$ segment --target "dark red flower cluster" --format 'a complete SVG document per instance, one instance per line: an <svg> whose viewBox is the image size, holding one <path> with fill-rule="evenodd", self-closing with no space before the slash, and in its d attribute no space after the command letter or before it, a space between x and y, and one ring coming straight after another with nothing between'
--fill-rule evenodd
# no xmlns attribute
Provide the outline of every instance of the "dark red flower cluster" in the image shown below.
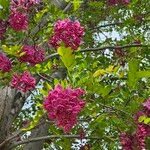
<svg viewBox="0 0 150 150"><path fill-rule="evenodd" d="M22 12L16 11L12 11L9 19L10 26L15 30L17 31L26 30L28 27L28 18L27 14Z"/></svg>
<svg viewBox="0 0 150 150"><path fill-rule="evenodd" d="M3 39L4 34L6 31L7 26L7 22L0 19L0 40Z"/></svg>
<svg viewBox="0 0 150 150"><path fill-rule="evenodd" d="M3 72L9 72L11 68L12 67L11 62L8 57L7 58L5 54L4 56L4 54L0 52L0 70Z"/></svg>
<svg viewBox="0 0 150 150"><path fill-rule="evenodd" d="M15 88L22 91L23 92L28 92L26 91L31 90L35 88L36 81L31 75L29 72L25 71L24 73L20 74L14 74L11 82L11 87Z"/></svg>
<svg viewBox="0 0 150 150"><path fill-rule="evenodd" d="M78 98L83 95L86 92L80 88L74 89L69 88L63 89L61 85L57 85L54 90L50 91L48 95L45 99L44 104L44 108L47 110L49 118L50 119L55 121L58 127L63 128L64 132L70 132L70 131L77 122L77 116L81 110L82 110L85 105L85 103L82 99Z"/></svg>
<svg viewBox="0 0 150 150"><path fill-rule="evenodd" d="M20 53L25 52L25 54L19 58L21 62L28 62L32 65L34 66L35 65L44 61L45 57L45 52L42 48L38 46L34 46L24 45L21 51L22 52Z"/></svg>
<svg viewBox="0 0 150 150"><path fill-rule="evenodd" d="M147 101L143 103L144 110L140 111L136 114L134 119L137 126L136 132L131 135L129 135L126 133L121 133L120 138L120 140L123 150L134 150L136 148L139 150L146 150L146 145L145 141L148 136L150 136L150 126L141 122L138 121L138 120L140 116L145 116L150 117L150 98L146 100Z"/></svg>
<svg viewBox="0 0 150 150"><path fill-rule="evenodd" d="M107 4L111 6L113 5L120 4L125 4L126 5L130 3L130 0L107 0Z"/></svg>
<svg viewBox="0 0 150 150"><path fill-rule="evenodd" d="M77 50L81 43L84 32L84 28L82 27L78 21L71 21L70 19L67 19L63 20L58 20L55 25L54 28L54 34L51 38L49 42L52 46L56 48L60 46L61 42L63 42L64 43L66 47L70 47L74 50Z"/></svg>

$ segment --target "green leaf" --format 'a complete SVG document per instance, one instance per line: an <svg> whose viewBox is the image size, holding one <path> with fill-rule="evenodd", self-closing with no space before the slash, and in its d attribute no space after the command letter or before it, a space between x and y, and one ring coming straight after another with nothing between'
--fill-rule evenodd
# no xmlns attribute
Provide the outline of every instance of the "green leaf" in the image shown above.
<svg viewBox="0 0 150 150"><path fill-rule="evenodd" d="M32 129L36 126L38 125L40 119L44 113L43 109L39 110L36 112L34 119L33 117L33 121L31 121L29 125L27 125L29 126L20 130L24 131L28 131Z"/></svg>
<svg viewBox="0 0 150 150"><path fill-rule="evenodd" d="M100 69L96 71L93 75L93 77L98 77L103 75L107 72L103 69Z"/></svg>
<svg viewBox="0 0 150 150"><path fill-rule="evenodd" d="M7 45L2 45L2 48L5 53L9 55L16 56L14 57L19 57L25 54L26 53L20 53L21 47L23 46L17 45L9 47L5 46Z"/></svg>
<svg viewBox="0 0 150 150"><path fill-rule="evenodd" d="M7 0L0 0L0 18L7 18L7 14L9 13L9 2L11 1Z"/></svg>
<svg viewBox="0 0 150 150"><path fill-rule="evenodd" d="M150 122L150 118L146 117L144 120L145 125L146 124L149 124Z"/></svg>
<svg viewBox="0 0 150 150"><path fill-rule="evenodd" d="M128 86L132 88L135 88L137 81L138 81L136 73L137 73L139 65L139 60L138 60L134 58L135 59L130 60L128 64L129 65L128 78Z"/></svg>
<svg viewBox="0 0 150 150"><path fill-rule="evenodd" d="M141 71L137 72L137 77L140 78L146 77L150 77L150 70L145 70L147 71Z"/></svg>
<svg viewBox="0 0 150 150"><path fill-rule="evenodd" d="M149 124L150 122L150 118L146 116L140 116L138 120L140 122L144 122L144 124Z"/></svg>
<svg viewBox="0 0 150 150"><path fill-rule="evenodd" d="M140 116L138 120L139 122L143 122L145 120L146 116Z"/></svg>
<svg viewBox="0 0 150 150"><path fill-rule="evenodd" d="M61 57L61 59L64 64L68 70L71 70L73 67L75 63L75 57L73 53L72 52L71 48L67 47L69 48L67 48L63 46L62 46L60 47L59 47L57 51L58 53Z"/></svg>
<svg viewBox="0 0 150 150"><path fill-rule="evenodd" d="M66 2L70 2L73 3L74 9L75 12L78 8L79 9L80 6L82 2L82 0L66 0Z"/></svg>

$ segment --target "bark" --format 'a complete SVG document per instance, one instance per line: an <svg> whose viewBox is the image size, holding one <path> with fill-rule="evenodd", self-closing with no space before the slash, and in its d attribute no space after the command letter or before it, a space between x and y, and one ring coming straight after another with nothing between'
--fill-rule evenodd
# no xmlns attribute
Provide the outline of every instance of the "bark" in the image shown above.
<svg viewBox="0 0 150 150"><path fill-rule="evenodd" d="M17 90L11 88L11 87L8 86L0 90L0 143L1 143L6 140L10 135L11 137L11 130L13 122L17 117L21 110L23 106L25 101L27 98L29 94L30 93L25 94L21 94L23 93L17 91ZM8 141L5 146L6 148L8 143L9 145L9 143ZM8 150L7 147L6 150ZM2 149L4 150L4 148Z"/></svg>
<svg viewBox="0 0 150 150"><path fill-rule="evenodd" d="M57 7L63 10L67 5L68 4L64 1L66 0L50 0L52 4L53 4Z"/></svg>
<svg viewBox="0 0 150 150"><path fill-rule="evenodd" d="M31 138L39 137L47 135L48 133L49 124L47 122L46 124L45 118L42 118L40 121L40 123L43 122L41 125L34 129L33 130L30 137ZM43 146L43 144L45 140L40 140L42 141L33 142L29 143L24 146L23 150L42 150Z"/></svg>
<svg viewBox="0 0 150 150"><path fill-rule="evenodd" d="M17 92L9 87L4 87L6 88L0 89L0 143L4 140L9 133L10 127L11 127L11 123L13 118L13 114L12 107L14 99L16 93Z"/></svg>

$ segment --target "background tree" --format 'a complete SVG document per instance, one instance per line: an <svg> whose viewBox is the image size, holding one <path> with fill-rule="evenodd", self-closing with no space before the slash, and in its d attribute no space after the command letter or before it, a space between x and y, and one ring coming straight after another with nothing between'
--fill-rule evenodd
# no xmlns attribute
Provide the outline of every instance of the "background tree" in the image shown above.
<svg viewBox="0 0 150 150"><path fill-rule="evenodd" d="M115 150L121 149L128 150L138 149L141 150L150 148L150 129L149 125L150 121L150 101L149 97L150 93L150 73L149 26L149 14L150 0L83 0L85 1L73 0L66 1L60 0L0 0L0 101L0 149L5 150L13 149L19 150L63 149L68 150L72 149Z"/></svg>

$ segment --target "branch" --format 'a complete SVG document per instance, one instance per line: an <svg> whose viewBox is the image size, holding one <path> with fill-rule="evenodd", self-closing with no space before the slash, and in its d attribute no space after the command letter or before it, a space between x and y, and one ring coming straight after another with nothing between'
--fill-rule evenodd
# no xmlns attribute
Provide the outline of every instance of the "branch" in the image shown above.
<svg viewBox="0 0 150 150"><path fill-rule="evenodd" d="M98 104L102 107L107 108L111 110L117 111L122 113L126 115L131 117L132 118L133 118L130 114L125 111L122 110L114 107L112 106L107 105L100 102ZM96 100L90 99L89 100L93 102Z"/></svg>
<svg viewBox="0 0 150 150"><path fill-rule="evenodd" d="M50 80L42 75L38 73L37 75L42 79L50 83L52 83L52 80ZM53 79L52 76L51 78Z"/></svg>
<svg viewBox="0 0 150 150"><path fill-rule="evenodd" d="M112 49L110 50L118 48L121 49L135 47L148 47L148 45L138 44L129 44L131 45L117 46L109 46L94 48L89 48L83 49L77 52L82 52L95 51L102 51L108 49Z"/></svg>
<svg viewBox="0 0 150 150"><path fill-rule="evenodd" d="M98 103L99 105L105 108L107 108L111 110L117 111L123 113L128 116L130 116L130 118L134 118L130 115L132 114L127 113L127 112L120 109L116 108L115 107L106 105L102 103Z"/></svg>
<svg viewBox="0 0 150 150"><path fill-rule="evenodd" d="M135 47L149 47L149 45L137 44L129 44L131 45L117 46L107 46L95 48L90 48L82 49L79 51L74 52L77 53L88 52L95 51L103 51L107 49L112 49L110 50L114 49L119 48L121 49ZM48 55L45 59L45 61L49 59L54 58L60 55L57 53L53 53L55 54Z"/></svg>
<svg viewBox="0 0 150 150"><path fill-rule="evenodd" d="M124 23L120 22L116 22L114 23L110 23L98 26L90 29L91 30L95 30L101 28L112 26L120 25Z"/></svg>
<svg viewBox="0 0 150 150"><path fill-rule="evenodd" d="M11 146L10 149L11 149L17 146L28 143L33 142L35 142L48 139L52 139L56 138L54 139L65 138L81 138L81 136L79 135L49 135L51 136L46 136L33 138L26 139L28 140L21 141L14 143L15 144ZM101 139L101 138L97 136L93 137L85 136L84 139Z"/></svg>
<svg viewBox="0 0 150 150"><path fill-rule="evenodd" d="M15 138L19 135L20 136L25 132L27 131L23 130L24 129L27 127L23 127L21 128L17 131L13 133L12 134L12 135L8 137L1 143L0 144L0 148L1 148L6 144L10 142L11 140ZM37 128L41 126L44 126L42 125L46 122L47 124L46 120L40 120L39 124L32 128L33 129L27 130L30 131ZM28 128L28 125L27 126Z"/></svg>

